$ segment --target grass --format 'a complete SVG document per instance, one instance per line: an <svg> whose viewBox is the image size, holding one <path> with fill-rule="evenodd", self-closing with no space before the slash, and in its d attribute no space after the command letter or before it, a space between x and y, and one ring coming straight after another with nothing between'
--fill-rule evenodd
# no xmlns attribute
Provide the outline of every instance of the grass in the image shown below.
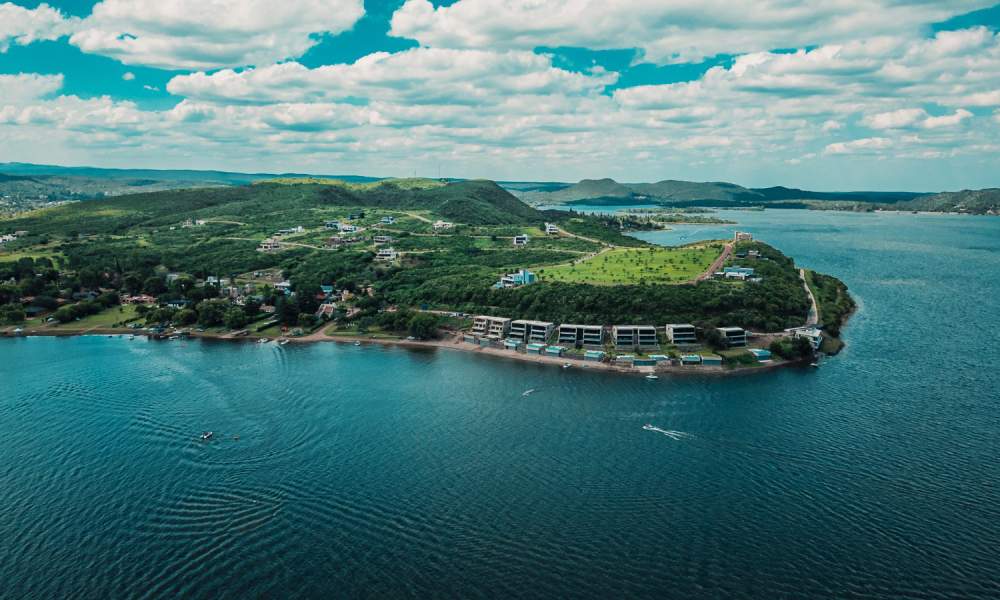
<svg viewBox="0 0 1000 600"><path fill-rule="evenodd" d="M707 270L723 249L718 243L670 248L621 248L602 253L578 263L552 266L539 269L540 278L545 281L592 284L596 285L664 284L681 283L692 280Z"/></svg>
<svg viewBox="0 0 1000 600"><path fill-rule="evenodd" d="M109 328L123 326L126 321L137 318L135 305L122 305L110 308L97 314L88 316L83 318L78 321L73 321L66 323L56 323L51 328L61 330L82 330L98 328Z"/></svg>

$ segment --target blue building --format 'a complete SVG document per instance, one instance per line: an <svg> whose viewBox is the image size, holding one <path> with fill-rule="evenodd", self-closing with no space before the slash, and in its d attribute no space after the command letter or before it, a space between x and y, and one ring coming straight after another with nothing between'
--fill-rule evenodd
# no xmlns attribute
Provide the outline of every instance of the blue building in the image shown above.
<svg viewBox="0 0 1000 600"><path fill-rule="evenodd" d="M518 287L535 283L538 280L536 274L526 269L522 269L516 272L504 275L493 287L498 289Z"/></svg>

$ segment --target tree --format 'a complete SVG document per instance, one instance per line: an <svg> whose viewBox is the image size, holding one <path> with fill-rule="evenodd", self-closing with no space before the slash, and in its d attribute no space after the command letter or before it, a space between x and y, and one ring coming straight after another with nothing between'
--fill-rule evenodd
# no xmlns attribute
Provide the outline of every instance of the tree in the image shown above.
<svg viewBox="0 0 1000 600"><path fill-rule="evenodd" d="M5 323L14 324L24 322L26 315L21 305L12 303L0 306L0 323Z"/></svg>
<svg viewBox="0 0 1000 600"><path fill-rule="evenodd" d="M198 319L198 314L195 310L189 309L182 309L175 314L173 320L176 324L185 325L193 325Z"/></svg>
<svg viewBox="0 0 1000 600"><path fill-rule="evenodd" d="M229 305L228 301L222 300L206 300L196 304L196 310L198 314L198 323L205 327L217 325L222 323Z"/></svg>
<svg viewBox="0 0 1000 600"><path fill-rule="evenodd" d="M53 317L61 323L68 323L76 318L71 306L65 306L60 308L53 313Z"/></svg>
<svg viewBox="0 0 1000 600"><path fill-rule="evenodd" d="M224 323L227 328L232 329L241 329L247 325L247 317L243 309L238 307L233 307L226 311L224 318Z"/></svg>
<svg viewBox="0 0 1000 600"><path fill-rule="evenodd" d="M143 284L143 290L146 294L157 295L164 293L167 289L163 278L154 276L146 279Z"/></svg>
<svg viewBox="0 0 1000 600"><path fill-rule="evenodd" d="M436 338L438 334L438 330L439 320L437 316L429 313L416 313L410 320L407 328L410 336L420 339Z"/></svg>

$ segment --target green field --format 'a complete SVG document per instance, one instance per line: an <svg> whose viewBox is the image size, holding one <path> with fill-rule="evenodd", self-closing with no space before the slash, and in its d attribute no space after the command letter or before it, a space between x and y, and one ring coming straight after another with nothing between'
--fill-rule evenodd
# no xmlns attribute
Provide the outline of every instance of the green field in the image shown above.
<svg viewBox="0 0 1000 600"><path fill-rule="evenodd" d="M722 251L722 244L712 244L667 248L620 248L601 253L579 263L552 266L539 269L540 278L544 281L606 285L664 284L681 283L692 280L707 270Z"/></svg>
<svg viewBox="0 0 1000 600"><path fill-rule="evenodd" d="M111 307L97 314L87 316L77 321L71 321L67 323L55 323L50 326L54 329L65 330L84 330L96 328L108 328L124 326L125 321L133 319L137 317L134 305L123 305Z"/></svg>

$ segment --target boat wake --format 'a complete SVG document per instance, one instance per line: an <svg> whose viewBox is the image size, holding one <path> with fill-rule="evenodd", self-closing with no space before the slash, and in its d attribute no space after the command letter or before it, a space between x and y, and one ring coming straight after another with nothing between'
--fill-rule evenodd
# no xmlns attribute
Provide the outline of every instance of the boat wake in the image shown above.
<svg viewBox="0 0 1000 600"><path fill-rule="evenodd" d="M522 393L522 397L525 397L530 395L536 391L535 387L527 390Z"/></svg>
<svg viewBox="0 0 1000 600"><path fill-rule="evenodd" d="M667 430L648 424L643 426L644 430L660 433L675 440L680 440L692 437L691 434L679 431Z"/></svg>

